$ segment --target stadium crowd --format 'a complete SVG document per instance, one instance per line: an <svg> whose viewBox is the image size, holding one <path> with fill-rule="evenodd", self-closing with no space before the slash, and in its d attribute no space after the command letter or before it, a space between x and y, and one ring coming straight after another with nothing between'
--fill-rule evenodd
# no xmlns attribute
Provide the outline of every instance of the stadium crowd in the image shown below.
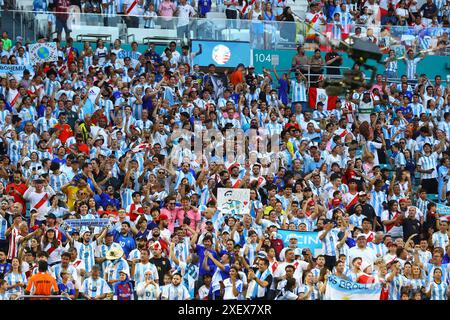
<svg viewBox="0 0 450 320"><path fill-rule="evenodd" d="M307 28L306 39L317 36L316 29L326 34L329 39L345 39L350 36L365 37L386 49L395 44L403 44L409 46L414 42L421 50L437 49L448 46L450 3L444 0L378 0L356 1L336 0L308 1L308 9L304 19L297 20L299 12L295 12L288 4L286 0L257 1L253 0L216 0L213 5L213 0L182 0L178 1L164 0L114 0L108 1L35 0L33 4L33 12L53 13L48 16L49 32L54 25L57 31L63 30L70 32L67 12L81 12L86 25L97 26L99 22L106 26L115 26L122 21L129 27L176 29L179 38L191 39L191 28L195 35L208 29L204 23L200 26L194 18L205 18L209 12L222 12L224 17L216 16L209 19L227 19L226 27L236 29L249 29L253 44L268 49L273 48L274 43L297 43L297 21L304 21L314 28ZM450 53L449 49L440 53ZM211 32L210 37L217 37Z"/></svg>
<svg viewBox="0 0 450 320"><path fill-rule="evenodd" d="M330 96L311 101L310 96L323 90L325 72L341 57L337 52L322 59L318 50L308 59L301 46L292 61L292 70L279 74L275 68L256 75L254 67L239 65L229 72L210 64L205 70L191 63L194 55L188 45L179 49L174 41L159 55L152 44L140 53L135 42L125 56L119 39L108 49L100 39L94 48L87 42L79 53L70 37L63 47L58 40L58 61L37 64L33 74L3 75L0 81L0 196L0 299L13 299L27 295L59 294L71 299L164 300L214 299L235 300L265 300L269 299L318 300L326 298L327 278L332 275L358 283L380 283L380 300L447 300L449 296L449 220L438 212L438 205L450 205L450 92L440 75L431 80L415 71L421 60L412 49L404 59L407 68L399 83L389 83L381 73L370 91L363 88L332 100ZM223 215L217 203L218 188L250 188L250 214ZM0 42L2 63L25 65L29 55L20 38L14 45L5 33ZM317 255L292 236L285 244L278 233L282 230L318 232L323 252ZM192 141L213 130L222 132L233 131L234 135L201 141L201 148L192 148ZM386 60L387 71L393 62ZM309 76L305 66L311 65Z"/></svg>

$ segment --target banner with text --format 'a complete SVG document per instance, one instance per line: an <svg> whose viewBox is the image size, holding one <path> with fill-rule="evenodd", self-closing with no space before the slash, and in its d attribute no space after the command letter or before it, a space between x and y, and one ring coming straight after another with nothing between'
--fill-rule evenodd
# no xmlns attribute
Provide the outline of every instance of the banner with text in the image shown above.
<svg viewBox="0 0 450 320"><path fill-rule="evenodd" d="M250 189L242 189L222 188L218 188L217 195L218 209L221 211L222 215L242 215L250 213Z"/></svg>
<svg viewBox="0 0 450 320"><path fill-rule="evenodd" d="M381 289L381 285L379 283L375 284L365 284L357 283L345 280L337 277L333 275L328 277L328 278L324 300L380 300Z"/></svg>
<svg viewBox="0 0 450 320"><path fill-rule="evenodd" d="M34 70L32 66L30 65L14 65L4 64L0 64L0 75L17 75L21 76L23 75L23 71L26 70L30 71L31 74L34 74Z"/></svg>
<svg viewBox="0 0 450 320"><path fill-rule="evenodd" d="M292 230L282 230L278 230L278 234L281 235L285 247L289 246L289 241L292 237L297 238L297 247L302 249L309 248L315 257L323 252L322 248L322 244L320 240L317 232L304 232Z"/></svg>
<svg viewBox="0 0 450 320"><path fill-rule="evenodd" d="M95 227L105 227L109 225L111 221L107 218L100 218L98 219L69 219L64 221L66 224L73 228L82 227L82 226Z"/></svg>
<svg viewBox="0 0 450 320"><path fill-rule="evenodd" d="M30 43L29 48L31 63L33 64L47 62L57 61L58 57L57 52L57 47L56 42L47 42L45 43L41 43L31 44Z"/></svg>
<svg viewBox="0 0 450 320"><path fill-rule="evenodd" d="M440 215L450 215L450 206L446 206L442 204L436 203L436 212Z"/></svg>

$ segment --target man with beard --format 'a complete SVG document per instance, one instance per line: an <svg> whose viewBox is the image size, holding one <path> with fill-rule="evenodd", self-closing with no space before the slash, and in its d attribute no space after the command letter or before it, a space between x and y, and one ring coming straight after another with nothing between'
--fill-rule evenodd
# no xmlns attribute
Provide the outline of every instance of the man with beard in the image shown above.
<svg viewBox="0 0 450 320"><path fill-rule="evenodd" d="M10 194L9 195L14 197L14 201L19 203L22 204L22 214L25 214L26 210L26 204L24 198L23 200L23 196L26 190L27 190L27 186L22 181L22 172L20 171L15 171L13 175L13 182L7 185L6 188L6 194Z"/></svg>
<svg viewBox="0 0 450 320"><path fill-rule="evenodd" d="M163 251L167 254L169 253L169 248L167 243L165 239L161 236L161 232L159 227L157 226L153 228L151 233L149 235L149 239L148 237L149 243L159 243L160 246ZM155 219L155 220L159 221L159 217ZM165 214L160 214L160 216L163 215ZM164 220L162 221L166 221L168 220Z"/></svg>
<svg viewBox="0 0 450 320"><path fill-rule="evenodd" d="M116 230L112 231L115 233L114 238L114 242L119 243L124 251L125 257L128 257L129 253L134 249L136 248L136 244L131 231L130 223L127 221L122 221L121 226L120 233Z"/></svg>
<svg viewBox="0 0 450 320"><path fill-rule="evenodd" d="M134 279L135 285L143 281L144 281L146 271L151 271L151 278L154 282L159 281L159 276L157 267L152 263L150 261L150 250L146 248L142 248L140 252L140 260L132 262L131 267L131 278Z"/></svg>
<svg viewBox="0 0 450 320"><path fill-rule="evenodd" d="M238 188L242 180L240 178L239 169L239 165L238 163L234 163L229 169L230 174L230 178L233 188Z"/></svg>
<svg viewBox="0 0 450 320"><path fill-rule="evenodd" d="M250 183L254 183L252 182L256 181L256 187L259 188L264 187L265 183L266 185L266 180L261 174L261 166L259 163L255 163L252 168L252 171L250 177Z"/></svg>
<svg viewBox="0 0 450 320"><path fill-rule="evenodd" d="M415 235L413 234L419 235L421 230L421 225L419 220L417 219L416 214L416 207L411 206L407 208L407 211L405 215L406 217L403 222L402 224L403 230L403 238L405 242L412 236ZM414 240L415 243L418 243L419 238L417 236Z"/></svg>
<svg viewBox="0 0 450 320"><path fill-rule="evenodd" d="M169 259L162 257L162 250L161 246L159 242L155 242L152 246L152 250L153 256L149 261L151 264L155 265L157 270L158 276L158 281L160 286L164 285L163 278L164 280L164 275L170 272L171 266Z"/></svg>

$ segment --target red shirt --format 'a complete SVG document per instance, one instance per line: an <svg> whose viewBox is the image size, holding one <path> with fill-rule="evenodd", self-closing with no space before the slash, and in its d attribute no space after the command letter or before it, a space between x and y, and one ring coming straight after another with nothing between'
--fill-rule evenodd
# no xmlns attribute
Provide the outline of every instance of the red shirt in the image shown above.
<svg viewBox="0 0 450 320"><path fill-rule="evenodd" d="M90 153L88 145L84 143L76 143L71 146L73 146L78 149L78 151L83 153L89 156Z"/></svg>
<svg viewBox="0 0 450 320"><path fill-rule="evenodd" d="M73 136L73 132L69 124L64 124L62 127L59 123L55 125L55 128L60 130L60 132L59 137L58 137L62 144L65 144L66 140L70 137Z"/></svg>
<svg viewBox="0 0 450 320"><path fill-rule="evenodd" d="M22 213L25 214L26 210L26 203L24 199L23 200L23 195L27 189L27 187L23 182L18 185L14 183L12 183L6 186L6 193L14 197L16 203L17 202L18 202L22 204ZM13 190L15 190L20 193L18 194Z"/></svg>

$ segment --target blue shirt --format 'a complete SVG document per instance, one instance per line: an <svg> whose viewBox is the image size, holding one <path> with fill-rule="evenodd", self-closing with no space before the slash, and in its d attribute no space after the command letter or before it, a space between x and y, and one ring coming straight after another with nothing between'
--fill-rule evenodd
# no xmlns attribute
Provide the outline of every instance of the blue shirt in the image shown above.
<svg viewBox="0 0 450 320"><path fill-rule="evenodd" d="M210 271L205 270L202 265L203 263L205 248L203 245L197 245L196 248L196 252L199 258L199 277L201 278L203 275L208 274L212 276L214 273L217 267L211 259L208 259L207 263L210 269ZM215 259L220 260L217 253L213 250L209 249L211 250L207 250L212 254Z"/></svg>
<svg viewBox="0 0 450 320"><path fill-rule="evenodd" d="M136 248L136 244L134 238L129 234L125 236L117 231L118 230L114 230L114 242L118 243L122 248L124 252L126 257L128 257L129 253L134 249Z"/></svg>
<svg viewBox="0 0 450 320"><path fill-rule="evenodd" d="M60 292L60 294L66 293L69 295L74 295L75 293L75 291L73 283L69 281L67 284L65 284L61 282L58 283L58 288Z"/></svg>
<svg viewBox="0 0 450 320"><path fill-rule="evenodd" d="M113 198L109 198L111 197L107 194L103 192L103 193L99 195L95 195L94 198L95 201L98 206L102 206L104 209L106 208L108 204L112 204L114 206L119 209L120 207L120 200Z"/></svg>

